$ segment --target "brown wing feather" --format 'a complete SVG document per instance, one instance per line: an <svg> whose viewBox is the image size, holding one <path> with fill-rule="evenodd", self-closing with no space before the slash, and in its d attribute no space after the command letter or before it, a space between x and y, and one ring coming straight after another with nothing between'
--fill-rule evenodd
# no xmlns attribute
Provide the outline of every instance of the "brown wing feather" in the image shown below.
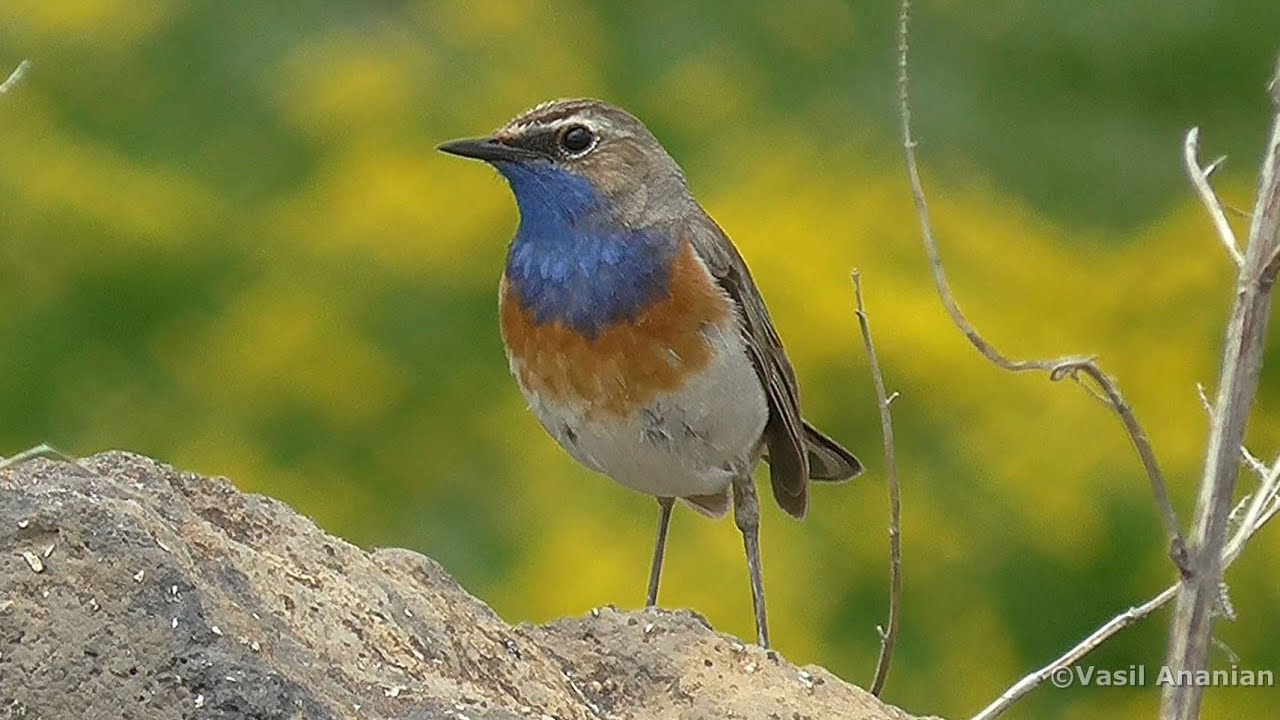
<svg viewBox="0 0 1280 720"><path fill-rule="evenodd" d="M770 411L764 434L770 468L771 485L777 503L792 516L802 518L807 511L808 499L809 461L805 446L805 430L800 411L797 383L794 372L756 286L744 261L716 223L709 216L702 215L689 229L690 241L717 281L741 308L747 348L756 371L766 390Z"/></svg>

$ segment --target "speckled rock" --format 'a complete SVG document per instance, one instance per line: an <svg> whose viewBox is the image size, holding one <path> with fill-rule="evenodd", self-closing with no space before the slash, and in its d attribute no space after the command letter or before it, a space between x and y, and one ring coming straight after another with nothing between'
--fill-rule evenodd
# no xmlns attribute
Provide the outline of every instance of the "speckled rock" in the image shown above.
<svg viewBox="0 0 1280 720"><path fill-rule="evenodd" d="M179 471L138 455L113 451L72 463L38 459L0 471L0 717L51 720L94 718L345 719L598 720L642 718L911 719L818 667L796 668L784 659L715 632L692 613L659 611L628 613L607 609L541 626L509 626L463 589L433 560L403 549L364 550L330 536L277 500L238 492L228 481Z"/></svg>

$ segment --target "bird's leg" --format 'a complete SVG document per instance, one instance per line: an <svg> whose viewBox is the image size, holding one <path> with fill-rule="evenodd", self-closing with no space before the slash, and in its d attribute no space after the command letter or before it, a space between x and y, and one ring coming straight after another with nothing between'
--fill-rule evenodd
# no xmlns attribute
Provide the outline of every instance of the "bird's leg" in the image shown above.
<svg viewBox="0 0 1280 720"><path fill-rule="evenodd" d="M656 605L659 585L663 562L668 529L675 499L671 497L658 497L657 500L660 507L660 514L659 523L652 561L646 602L645 607L652 607Z"/></svg>
<svg viewBox="0 0 1280 720"><path fill-rule="evenodd" d="M743 536L751 587L758 644L763 648L769 648L769 639L759 546L759 505L753 478L748 472L736 476L733 482L734 516L736 524Z"/></svg>

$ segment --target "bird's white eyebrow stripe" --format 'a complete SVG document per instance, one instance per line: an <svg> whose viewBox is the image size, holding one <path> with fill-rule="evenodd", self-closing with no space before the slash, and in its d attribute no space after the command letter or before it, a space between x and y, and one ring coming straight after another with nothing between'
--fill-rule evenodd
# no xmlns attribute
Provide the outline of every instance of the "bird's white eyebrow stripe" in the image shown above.
<svg viewBox="0 0 1280 720"><path fill-rule="evenodd" d="M597 132L615 130L615 124L607 117L603 117L595 111L600 103L587 100L568 101L564 100L555 100L542 103L526 111L509 122L501 131L505 133L523 133L539 130L557 130L569 124L582 124Z"/></svg>
<svg viewBox="0 0 1280 720"><path fill-rule="evenodd" d="M549 121L540 119L533 119L506 126L508 130L519 131L542 130L555 130L565 124L565 119L558 119Z"/></svg>
<svg viewBox="0 0 1280 720"><path fill-rule="evenodd" d="M598 133L602 126L611 126L607 121L602 122L596 118L589 118L571 114L553 118L531 118L527 120L511 123L502 130L508 133L525 133L533 131L555 131L570 125L583 125Z"/></svg>

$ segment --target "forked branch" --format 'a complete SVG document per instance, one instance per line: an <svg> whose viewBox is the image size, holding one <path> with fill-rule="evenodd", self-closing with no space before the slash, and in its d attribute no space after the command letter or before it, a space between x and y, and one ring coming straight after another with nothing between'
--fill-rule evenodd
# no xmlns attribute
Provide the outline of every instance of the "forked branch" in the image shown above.
<svg viewBox="0 0 1280 720"><path fill-rule="evenodd" d="M1275 95L1271 132L1265 148L1250 229L1236 283L1233 309L1227 324L1219 382L1216 395L1189 556L1191 571L1179 588L1167 663L1171 671L1196 673L1207 669L1214 617L1219 610L1223 572L1229 552L1240 552L1227 538L1239 467L1238 456L1259 383L1276 275L1280 267L1280 95ZM1199 715L1204 688L1195 683L1174 683L1163 688L1162 716L1163 720L1195 720ZM1274 95L1280 83L1280 61L1271 86ZM1255 516L1268 512L1254 505L1249 512Z"/></svg>
<svg viewBox="0 0 1280 720"><path fill-rule="evenodd" d="M1186 171L1196 191L1211 219L1222 243L1237 267L1241 266L1244 260L1238 248L1238 243L1220 202L1209 183L1209 175L1222 163L1220 158L1205 169L1200 166L1198 156L1199 128L1193 128L1187 133L1184 145L1184 162Z"/></svg>
<svg viewBox="0 0 1280 720"><path fill-rule="evenodd" d="M1168 604L1177 594L1181 584L1175 583L1141 605L1132 607L1101 626L1075 646L1047 665L1025 676L975 716L971 720L993 720L1006 711L1018 700L1059 673L1066 671L1113 636ZM1267 471L1263 482L1251 501L1241 502L1235 510L1244 512L1243 519L1235 531L1222 556L1223 567L1229 567L1239 556L1241 551L1253 536L1273 519L1280 510L1280 457Z"/></svg>

